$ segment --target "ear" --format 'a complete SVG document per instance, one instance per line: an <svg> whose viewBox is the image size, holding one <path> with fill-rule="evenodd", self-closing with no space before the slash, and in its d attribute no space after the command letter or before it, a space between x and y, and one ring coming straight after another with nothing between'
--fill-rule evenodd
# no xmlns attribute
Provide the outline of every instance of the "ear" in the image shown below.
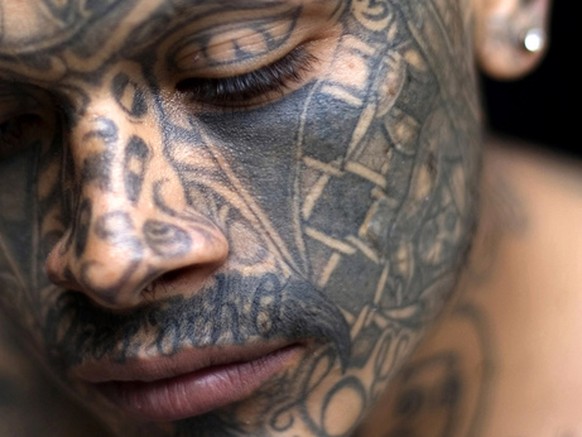
<svg viewBox="0 0 582 437"><path fill-rule="evenodd" d="M516 79L529 73L542 59L547 49L548 43L549 14L550 0L474 0L476 9L475 18L475 47L478 64L484 73L495 79L503 80Z"/></svg>

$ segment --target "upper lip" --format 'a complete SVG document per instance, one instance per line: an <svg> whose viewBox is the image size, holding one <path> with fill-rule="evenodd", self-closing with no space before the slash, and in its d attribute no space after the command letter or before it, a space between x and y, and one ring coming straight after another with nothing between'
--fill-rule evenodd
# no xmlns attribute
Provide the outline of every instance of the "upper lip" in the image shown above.
<svg viewBox="0 0 582 437"><path fill-rule="evenodd" d="M117 362L110 359L86 362L74 367L71 371L72 376L85 382L95 384L116 381L120 382L127 381L133 381L150 382L167 379L213 367L241 362L247 362L255 360L292 345L287 342L270 342L264 343L239 345L219 346L185 349L169 356L137 357L129 358L122 362Z"/></svg>

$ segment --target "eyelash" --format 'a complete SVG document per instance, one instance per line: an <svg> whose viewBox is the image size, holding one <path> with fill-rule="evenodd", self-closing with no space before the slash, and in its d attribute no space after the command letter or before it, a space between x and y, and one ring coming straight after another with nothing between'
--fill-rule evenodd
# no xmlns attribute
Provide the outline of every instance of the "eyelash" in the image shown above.
<svg viewBox="0 0 582 437"><path fill-rule="evenodd" d="M283 58L254 71L237 76L221 78L190 78L180 81L175 88L185 94L193 101L220 106L245 106L262 97L267 98L275 91L281 95L296 84L303 82L305 75L311 71L317 59L303 47L297 47Z"/></svg>

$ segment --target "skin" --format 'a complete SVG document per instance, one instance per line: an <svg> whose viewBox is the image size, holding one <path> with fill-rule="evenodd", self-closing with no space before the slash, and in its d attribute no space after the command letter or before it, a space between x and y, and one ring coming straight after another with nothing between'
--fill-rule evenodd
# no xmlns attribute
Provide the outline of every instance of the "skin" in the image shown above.
<svg viewBox="0 0 582 437"><path fill-rule="evenodd" d="M459 282L459 293L445 311L434 330L422 343L403 367L387 391L371 412L357 435L368 437L411 435L427 437L506 436L551 437L576 437L582 435L580 357L577 345L580 329L580 291L582 235L572 231L582 216L582 162L512 138L489 138L484 163L481 216L469 259Z"/></svg>
<svg viewBox="0 0 582 437"><path fill-rule="evenodd" d="M465 1L351 2L344 0L261 1L239 2L116 0L96 2L0 1L0 171L4 186L0 194L0 306L30 350L49 366L56 378L117 433L188 436L335 436L351 434L440 311L453 288L470 241L476 215L476 184L479 164L480 112L471 52L471 4ZM283 371L242 402L174 423L140 424L124 416L74 376L76 366L105 360L120 363L208 347L275 343L300 345L301 351ZM242 90L232 78L269 67L283 70L285 84Z"/></svg>

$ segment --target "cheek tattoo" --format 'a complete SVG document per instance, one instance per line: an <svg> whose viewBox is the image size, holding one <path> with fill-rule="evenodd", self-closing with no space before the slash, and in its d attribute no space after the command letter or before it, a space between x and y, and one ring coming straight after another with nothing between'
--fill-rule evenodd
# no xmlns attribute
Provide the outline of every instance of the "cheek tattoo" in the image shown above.
<svg viewBox="0 0 582 437"><path fill-rule="evenodd" d="M0 306L30 329L37 345L60 379L98 405L105 401L72 376L82 366L124 366L154 357L170 358L188 350L228 350L275 343L300 349L293 362L248 397L159 429L160 435L193 436L350 435L421 337L450 294L469 243L475 215L475 184L478 164L479 116L473 73L463 33L471 19L456 1L289 1L115 0L88 2L30 1L23 10L52 25L19 31L12 19L0 32L0 170L3 180L0 227ZM7 2L0 1L0 18L9 12ZM345 402L353 406L349 415L340 413Z"/></svg>

